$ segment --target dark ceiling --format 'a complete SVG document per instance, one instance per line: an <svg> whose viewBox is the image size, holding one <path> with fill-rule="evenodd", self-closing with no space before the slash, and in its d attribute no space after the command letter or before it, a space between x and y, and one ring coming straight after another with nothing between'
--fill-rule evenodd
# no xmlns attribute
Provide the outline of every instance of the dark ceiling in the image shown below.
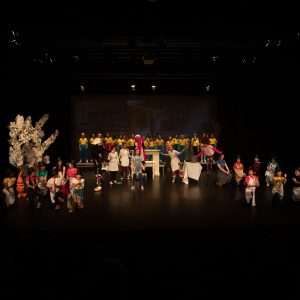
<svg viewBox="0 0 300 300"><path fill-rule="evenodd" d="M184 1L140 0L138 1L101 1L93 4L85 2L74 4L64 8L50 3L35 5L26 4L17 6L9 12L9 63L11 74L29 69L38 75L42 73L57 74L72 83L89 82L89 85L104 87L112 80L119 82L146 82L184 80L191 85L199 80L204 84L218 80L219 76L241 68L252 68L276 62L285 64L294 63L296 58L299 62L299 25L294 4L286 2L279 4L267 1Z"/></svg>

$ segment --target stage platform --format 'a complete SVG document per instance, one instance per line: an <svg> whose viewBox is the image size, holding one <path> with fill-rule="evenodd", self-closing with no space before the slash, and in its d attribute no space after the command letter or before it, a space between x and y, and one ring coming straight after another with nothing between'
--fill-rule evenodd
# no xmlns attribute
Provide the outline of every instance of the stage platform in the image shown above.
<svg viewBox="0 0 300 300"><path fill-rule="evenodd" d="M169 172L153 181L151 175L145 184L145 191L130 191L128 182L112 186L104 185L102 192L94 192L95 181L93 170L83 168L83 173L87 182L85 193L85 208L70 215L65 206L58 212L46 205L39 209L29 207L27 201L19 201L12 207L2 210L0 215L1 267L1 294L4 299L31 298L60 299L94 298L96 294L105 299L153 300L158 295L164 299L219 299L223 298L238 299L255 299L258 295L262 298L299 299L298 276L300 264L299 253L300 205L291 201L289 193L282 203L272 202L271 189L263 186L257 190L257 207L250 207L244 204L243 189L232 185L218 189L214 184L214 175L202 173L200 182L192 181L187 186L179 181L172 184Z"/></svg>
<svg viewBox="0 0 300 300"><path fill-rule="evenodd" d="M253 229L261 227L281 227L286 228L300 225L300 204L292 201L289 186L286 187L286 196L281 203L273 203L271 189L263 184L257 189L256 198L257 207L250 207L245 204L244 187L237 187L233 184L219 188L215 186L215 174L207 174L204 168L199 182L191 180L187 186L179 180L175 183L171 183L171 174L167 172L161 177L152 179L151 172L148 174L144 191L136 190L130 191L130 182L126 181L111 186L105 183L101 192L94 192L95 182L94 171L90 169L81 169L86 180L84 204L85 208L72 214L68 213L66 206L55 212L49 205L45 205L38 209L32 209L25 200L17 200L16 204L1 212L0 225L1 230L167 230L232 229Z"/></svg>

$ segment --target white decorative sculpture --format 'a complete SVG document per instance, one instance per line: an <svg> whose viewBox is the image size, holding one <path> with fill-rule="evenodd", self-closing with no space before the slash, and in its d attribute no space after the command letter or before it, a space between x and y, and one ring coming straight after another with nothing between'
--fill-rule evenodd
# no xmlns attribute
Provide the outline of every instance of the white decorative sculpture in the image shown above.
<svg viewBox="0 0 300 300"><path fill-rule="evenodd" d="M20 169L24 167L28 168L32 167L36 167L40 162L49 163L49 156L43 156L44 153L48 148L55 140L58 135L58 129L49 138L44 141L41 141L45 134L42 128L43 126L48 119L49 115L45 114L33 127L32 122L30 115L24 121L24 117L20 115L16 115L15 122L10 122L10 125L8 127L10 131L9 134L10 138L8 141L10 145L9 152L9 162L14 166Z"/></svg>

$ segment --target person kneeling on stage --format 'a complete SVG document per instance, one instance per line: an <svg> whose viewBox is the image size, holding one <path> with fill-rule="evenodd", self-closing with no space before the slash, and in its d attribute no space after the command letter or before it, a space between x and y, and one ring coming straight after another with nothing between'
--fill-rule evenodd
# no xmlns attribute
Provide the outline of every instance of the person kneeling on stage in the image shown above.
<svg viewBox="0 0 300 300"><path fill-rule="evenodd" d="M245 177L245 179L244 183L246 187L245 190L245 197L248 204L250 204L250 200L251 202L251 206L256 206L255 199L255 191L257 186L258 188L259 184L258 177L254 175L252 168L249 168L248 174L249 175Z"/></svg>
<svg viewBox="0 0 300 300"><path fill-rule="evenodd" d="M83 209L84 206L83 203L84 196L83 198L83 193L85 182L85 181L80 173L77 173L76 178L77 179L73 179L71 184L70 186L70 190L72 197L68 197L67 205L68 207L69 212L71 213L73 212L75 207L76 207L79 209Z"/></svg>

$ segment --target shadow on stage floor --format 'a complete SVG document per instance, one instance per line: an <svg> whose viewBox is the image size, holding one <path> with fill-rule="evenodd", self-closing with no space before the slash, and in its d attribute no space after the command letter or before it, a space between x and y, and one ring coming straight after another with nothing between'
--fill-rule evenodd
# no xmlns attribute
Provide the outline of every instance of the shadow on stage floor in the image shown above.
<svg viewBox="0 0 300 300"><path fill-rule="evenodd" d="M94 183L93 174L86 173L87 184L84 210L73 214L68 214L67 210L54 211L48 207L43 207L39 210L29 208L26 203L21 203L1 213L1 294L12 298L21 296L38 297L48 299L72 299L80 297L86 299L212 299L229 298L233 299L274 298L296 299L300 294L299 285L300 262L299 207L290 200L288 194L283 203L272 203L271 191L265 187L258 188L257 197L257 206L253 208L246 206L243 200L243 189L231 186L219 189L203 180L199 183L194 182L187 186L180 183L171 184L168 177L148 181L145 185L145 191L130 191L126 184L112 187L105 186L101 193L94 193L93 189Z"/></svg>

